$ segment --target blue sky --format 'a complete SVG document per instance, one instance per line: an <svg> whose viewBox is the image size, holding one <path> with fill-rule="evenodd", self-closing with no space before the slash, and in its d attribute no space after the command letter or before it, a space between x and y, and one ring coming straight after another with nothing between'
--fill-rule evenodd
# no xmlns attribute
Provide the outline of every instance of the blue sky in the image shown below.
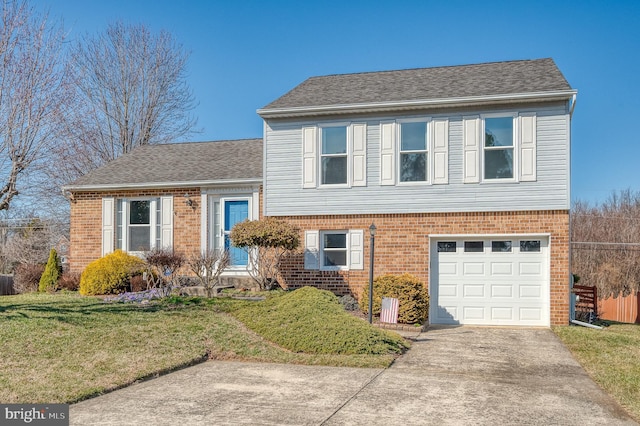
<svg viewBox="0 0 640 426"><path fill-rule="evenodd" d="M402 1L267 1L70 0L31 0L37 9L48 9L51 16L62 18L71 39L104 30L109 22L145 23L153 30L167 29L190 52L189 81L199 104L194 113L202 130L193 140L237 139L262 136L262 122L256 111L311 76L333 74L552 57L578 94L572 129L572 198L595 202L605 200L613 190L627 189L640 190L640 134L634 130L640 119L640 1Z"/></svg>

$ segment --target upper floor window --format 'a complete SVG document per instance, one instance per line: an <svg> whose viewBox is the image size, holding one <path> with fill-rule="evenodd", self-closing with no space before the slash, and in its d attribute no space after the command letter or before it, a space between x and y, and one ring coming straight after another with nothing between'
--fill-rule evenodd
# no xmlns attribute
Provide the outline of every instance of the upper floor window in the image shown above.
<svg viewBox="0 0 640 426"><path fill-rule="evenodd" d="M320 128L321 134L321 185L347 184L348 180L348 164L347 141L347 126L338 126L336 127L324 127Z"/></svg>
<svg viewBox="0 0 640 426"><path fill-rule="evenodd" d="M484 179L514 179L514 119L511 115L507 117L484 118Z"/></svg>
<svg viewBox="0 0 640 426"><path fill-rule="evenodd" d="M427 122L402 122L400 125L400 182L410 182L427 181L428 147Z"/></svg>

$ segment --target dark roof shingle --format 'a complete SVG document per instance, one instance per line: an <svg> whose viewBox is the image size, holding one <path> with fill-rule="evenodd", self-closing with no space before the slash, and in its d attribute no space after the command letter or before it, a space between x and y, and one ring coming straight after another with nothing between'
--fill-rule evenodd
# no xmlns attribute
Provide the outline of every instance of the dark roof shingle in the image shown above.
<svg viewBox="0 0 640 426"><path fill-rule="evenodd" d="M166 144L142 146L85 175L69 185L68 188L109 186L113 187L150 184L155 185L172 183L224 181L261 179L263 170L262 139L242 139L244 140Z"/></svg>
<svg viewBox="0 0 640 426"><path fill-rule="evenodd" d="M571 90L571 87L551 58L542 59L487 63L468 65L351 74L333 75L310 78L260 110L266 112L270 110L294 108L410 101L474 97L478 96L549 92Z"/></svg>

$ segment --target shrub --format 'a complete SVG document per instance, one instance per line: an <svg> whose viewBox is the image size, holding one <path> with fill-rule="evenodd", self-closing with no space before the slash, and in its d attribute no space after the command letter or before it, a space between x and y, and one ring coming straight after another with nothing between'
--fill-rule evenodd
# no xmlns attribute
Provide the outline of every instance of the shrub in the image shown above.
<svg viewBox="0 0 640 426"><path fill-rule="evenodd" d="M62 269L60 260L55 249L52 248L50 251L48 261L43 272L39 281L38 289L40 292L49 291L53 291L57 290L58 280L62 272Z"/></svg>
<svg viewBox="0 0 640 426"><path fill-rule="evenodd" d="M170 249L155 248L144 254L148 267L147 274L147 279L152 281L154 286L162 290L165 295L169 295L174 287L179 286L178 272L185 262L185 258L182 254L177 253Z"/></svg>
<svg viewBox="0 0 640 426"><path fill-rule="evenodd" d="M206 290L209 298L213 295L213 287L218 284L220 275L229 264L230 260L229 251L225 250L210 250L201 252L190 257L187 261L188 265L192 272L196 275L199 282Z"/></svg>
<svg viewBox="0 0 640 426"><path fill-rule="evenodd" d="M344 311L337 296L328 291L310 287L304 287L294 291L268 297L265 301L250 303L232 313L251 329L270 341L294 352L322 354L400 354L408 346L398 334L376 328Z"/></svg>
<svg viewBox="0 0 640 426"><path fill-rule="evenodd" d="M359 308L357 300L350 295L344 295L339 298L339 299L345 310L350 311L354 311L358 309Z"/></svg>
<svg viewBox="0 0 640 426"><path fill-rule="evenodd" d="M271 217L262 220L252 221L246 220L235 225L231 231L230 238L234 246L251 250L247 269L250 275L261 289L271 289L278 286L278 280L280 261L284 255L298 248L299 244L299 229L293 225L285 221Z"/></svg>
<svg viewBox="0 0 640 426"><path fill-rule="evenodd" d="M373 285L373 307L372 311L374 315L380 315L381 303L383 297L397 298L399 300L398 315L398 322L407 324L422 323L427 319L429 307L429 298L427 289L419 279L409 274L395 275L389 274L375 278ZM368 313L369 290L367 285L360 300L360 307L363 312Z"/></svg>
<svg viewBox="0 0 640 426"><path fill-rule="evenodd" d="M80 281L80 274L68 272L64 272L58 281L58 288L70 291L76 291L79 289Z"/></svg>
<svg viewBox="0 0 640 426"><path fill-rule="evenodd" d="M14 275L14 288L17 293L21 293L34 292L38 290L39 282L44 270L44 265L36 264L20 264L15 268Z"/></svg>
<svg viewBox="0 0 640 426"><path fill-rule="evenodd" d="M132 276L141 274L145 267L145 262L139 258L128 254L121 250L117 250L105 256L90 263L81 274L80 285L80 293L84 295L99 295L117 293L124 291L127 287Z"/></svg>

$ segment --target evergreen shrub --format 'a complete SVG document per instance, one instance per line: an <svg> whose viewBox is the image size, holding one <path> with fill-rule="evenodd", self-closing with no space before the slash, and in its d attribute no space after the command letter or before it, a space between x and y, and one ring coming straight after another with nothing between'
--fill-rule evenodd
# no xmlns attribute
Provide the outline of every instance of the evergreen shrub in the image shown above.
<svg viewBox="0 0 640 426"><path fill-rule="evenodd" d="M62 273L62 268L60 260L55 249L51 248L49 256L48 261L42 274L39 281L38 290L41 292L49 291L53 291L57 290L58 280Z"/></svg>
<svg viewBox="0 0 640 426"><path fill-rule="evenodd" d="M83 295L100 295L120 293L126 290L129 286L131 277L142 274L145 268L145 262L141 259L135 256L130 255L121 250L117 250L105 256L90 263L81 274L79 291Z"/></svg>
<svg viewBox="0 0 640 426"><path fill-rule="evenodd" d="M380 315L382 297L396 298L399 300L398 315L398 323L413 324L417 323L421 324L428 318L429 302L429 296L425 285L416 277L407 273L400 275L389 274L377 277L374 281L373 286L373 300L372 309L373 315ZM368 313L369 288L366 286L360 300L360 307L363 312Z"/></svg>

